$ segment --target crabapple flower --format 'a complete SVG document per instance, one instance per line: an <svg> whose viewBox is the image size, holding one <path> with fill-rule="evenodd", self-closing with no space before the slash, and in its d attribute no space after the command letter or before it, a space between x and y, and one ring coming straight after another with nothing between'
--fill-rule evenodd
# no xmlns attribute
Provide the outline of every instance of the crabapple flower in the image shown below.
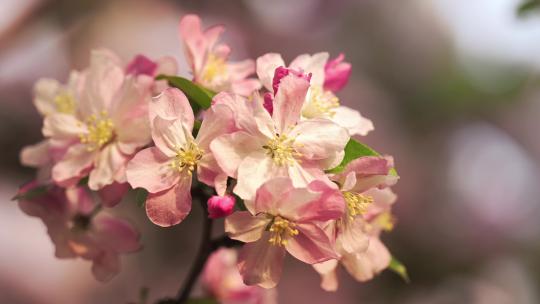
<svg viewBox="0 0 540 304"><path fill-rule="evenodd" d="M318 264L313 265L315 269L321 276L321 286L324 290L331 291L337 290L338 286L338 282L336 272L338 265L342 264L350 275L360 282L364 282L370 280L376 275L388 267L391 261L391 255L387 248L380 240L380 235L382 231L389 231L393 229L394 224L394 220L390 212L391 205L395 202L396 196L389 188L381 189L374 188L368 191L366 195L370 195L373 201L363 214L364 224L362 228L368 238L369 244L365 250L356 252L348 252L342 248L338 242L336 242L336 248L340 254L340 258L336 260L331 260Z"/></svg>
<svg viewBox="0 0 540 304"><path fill-rule="evenodd" d="M193 81L208 89L218 92L223 91L227 91L245 96L249 96L254 91L260 89L260 83L256 78L247 78L255 72L255 65L254 61L250 59L238 62L229 62L228 58L231 50L229 46L225 44L217 44L219 37L224 30L224 26L214 26L203 31L201 27L201 21L199 17L195 15L187 15L182 18L179 26L181 39L184 43L185 54L193 75Z"/></svg>
<svg viewBox="0 0 540 304"><path fill-rule="evenodd" d="M210 218L215 219L225 217L231 214L234 210L235 203L236 201L233 195L228 195L220 196L215 195L208 199L207 205Z"/></svg>
<svg viewBox="0 0 540 304"><path fill-rule="evenodd" d="M120 271L120 264L119 255L127 253L131 253L139 250L141 246L139 242L139 234L127 221L113 217L102 212L96 213L99 209L92 199L89 193L82 187L61 188L53 185L49 187L47 193L33 198L22 198L19 202L19 208L28 215L40 218L46 226L49 235L55 247L55 256L62 259L79 257L86 260L92 261L92 272L98 281L108 281ZM19 194L23 195L39 186L35 181L24 186L20 189Z"/></svg>
<svg viewBox="0 0 540 304"><path fill-rule="evenodd" d="M310 88L301 112L302 118L306 119L315 118L325 118L333 121L348 130L350 135L366 135L373 130L373 125L371 121L365 118L357 111L340 105L339 98L335 96L333 89L339 88L347 82L348 76L346 67L347 63L342 62L343 58L342 56L328 62L328 53L319 53L312 55L304 54L299 56L293 60L287 69L297 74L311 75ZM268 95L264 95L266 99L271 99L271 96L277 94L275 86L275 78L281 76L277 69L286 67L281 55L274 53L269 53L258 58L256 62L257 74L263 86L273 94ZM328 76L329 85L325 86L327 79ZM350 68L348 72L350 75Z"/></svg>
<svg viewBox="0 0 540 304"><path fill-rule="evenodd" d="M70 74L67 84L62 84L53 79L44 78L39 80L34 87L34 104L39 114L44 117L55 114L75 115L77 107L76 94L79 77L79 73L73 70ZM20 160L23 165L31 167L38 168L38 180L42 182L48 182L51 177L51 170L53 165L62 158L70 144L70 141L45 139L36 144L24 147L20 154Z"/></svg>
<svg viewBox="0 0 540 304"><path fill-rule="evenodd" d="M89 174L88 186L93 190L98 190L115 182L120 183L125 183L125 165L134 153L150 142L150 136L147 111L153 79L145 75L126 75L116 56L107 50L97 50L92 52L90 68L80 75L81 79L74 97L77 102L76 112L70 114L60 113L54 113L45 117L43 129L43 135L51 140L69 142L69 148L60 161L55 164L52 170L52 179L61 186L71 186L75 184L83 177Z"/></svg>
<svg viewBox="0 0 540 304"><path fill-rule="evenodd" d="M300 113L310 83L304 78L291 74L280 79L279 89L273 101L273 112L271 116L264 108L261 99L255 96L249 100L223 93L218 95L214 98L214 104L225 104L232 108L235 116L236 125L240 131L218 137L211 143L211 148L221 168L230 176L238 180L234 192L244 199L252 199L258 187L273 177L289 177L295 186L301 187L318 178L325 179L324 169L329 169L337 165L342 160L344 153L344 148L349 139L347 131L330 120L318 118L300 121Z"/></svg>
<svg viewBox="0 0 540 304"><path fill-rule="evenodd" d="M286 252L303 262L310 264L320 263L328 260L337 258L333 242L319 225L325 222L339 218L344 214L344 200L337 189L321 181L314 181L304 188L295 187L289 178L275 178L263 184L257 191L254 202L251 203L252 211L237 212L226 218L225 229L231 238L247 243L242 249L239 259L238 267L244 281L248 285L258 285L265 288L271 288L276 286L280 278L283 260Z"/></svg>
<svg viewBox="0 0 540 304"><path fill-rule="evenodd" d="M348 253L363 251L368 247L368 239L364 230L365 222L364 215L373 203L373 198L368 192L374 188L384 188L392 185L397 182L398 177L389 174L390 170L394 166L392 157L361 157L350 162L342 173L336 174L330 178L340 186L340 190L346 203L346 211L343 217L334 223L335 225L336 241L339 247L344 251Z"/></svg>
<svg viewBox="0 0 540 304"><path fill-rule="evenodd" d="M219 303L226 304L277 304L277 296L274 289L264 289L257 286L248 286L244 284L237 268L237 264L238 254L236 250L223 248L213 253L209 258L202 273L202 282L204 290L216 299Z"/></svg>
<svg viewBox="0 0 540 304"><path fill-rule="evenodd" d="M127 167L127 179L133 188L142 187L150 192L146 202L146 208L147 214L151 221L160 226L171 226L179 223L188 215L191 209L191 197L190 190L192 183L192 175L196 171L198 180L217 189L218 194L223 195L226 188L227 177L218 166L209 147L211 141L218 136L234 130L233 115L229 107L222 105L216 105L207 110L196 139L192 134L194 122L194 115L186 96L179 90L175 88L169 88L157 97L150 105L150 113L152 136L155 146L143 150L136 154Z"/></svg>

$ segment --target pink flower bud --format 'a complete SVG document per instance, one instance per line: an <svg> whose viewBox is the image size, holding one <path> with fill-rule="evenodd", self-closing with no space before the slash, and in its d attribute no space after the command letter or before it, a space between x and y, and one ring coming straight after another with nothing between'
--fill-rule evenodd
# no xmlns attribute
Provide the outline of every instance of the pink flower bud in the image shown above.
<svg viewBox="0 0 540 304"><path fill-rule="evenodd" d="M213 219L224 217L230 215L233 211L235 203L235 199L234 196L228 195L223 196L219 196L215 195L210 198L207 203L208 207L209 217Z"/></svg>
<svg viewBox="0 0 540 304"><path fill-rule="evenodd" d="M126 73L128 74L139 75L143 74L144 75L153 76L157 70L158 64L146 57L142 55L137 55L126 67Z"/></svg>
<svg viewBox="0 0 540 304"><path fill-rule="evenodd" d="M342 52L339 56L334 59L327 62L325 66L325 76L324 89L329 90L335 92L342 89L347 83L351 74L351 64L343 61L345 57Z"/></svg>

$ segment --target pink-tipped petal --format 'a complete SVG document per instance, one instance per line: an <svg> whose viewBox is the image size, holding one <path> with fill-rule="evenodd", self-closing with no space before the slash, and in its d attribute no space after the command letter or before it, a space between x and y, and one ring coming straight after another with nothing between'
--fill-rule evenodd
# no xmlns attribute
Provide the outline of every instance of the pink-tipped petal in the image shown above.
<svg viewBox="0 0 540 304"><path fill-rule="evenodd" d="M276 68L281 66L285 66L285 63L280 54L274 53L268 53L256 59L256 69L257 75L263 86L268 90L273 91L272 86L274 75Z"/></svg>
<svg viewBox="0 0 540 304"><path fill-rule="evenodd" d="M176 186L161 192L149 195L146 202L146 211L149 218L153 223L159 226L166 227L172 226L177 224L184 220L191 210L191 183L192 179L191 176L186 176L181 178Z"/></svg>
<svg viewBox="0 0 540 304"><path fill-rule="evenodd" d="M280 133L286 132L295 126L298 121L299 121L301 112L309 86L309 81L307 81L294 75L288 75L281 80L278 91L274 99L273 112L272 116L275 122L277 131Z"/></svg>
<svg viewBox="0 0 540 304"><path fill-rule="evenodd" d="M320 52L313 55L305 54L299 56L293 60L289 66L292 69L298 70L304 73L308 73L312 74L310 84L318 86L322 86L324 82L325 76L324 69L329 57L328 53L324 52Z"/></svg>

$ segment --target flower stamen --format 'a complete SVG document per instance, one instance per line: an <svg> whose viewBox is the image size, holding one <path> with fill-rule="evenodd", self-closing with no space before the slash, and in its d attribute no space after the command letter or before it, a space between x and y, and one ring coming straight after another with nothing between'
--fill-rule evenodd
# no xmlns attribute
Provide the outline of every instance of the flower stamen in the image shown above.
<svg viewBox="0 0 540 304"><path fill-rule="evenodd" d="M343 194L346 203L347 209L347 213L351 221L356 216L365 214L367 212L367 208L372 204L374 200L373 197L349 191L344 191Z"/></svg>
<svg viewBox="0 0 540 304"><path fill-rule="evenodd" d="M290 165L294 164L296 159L302 156L302 154L296 151L293 145L295 138L290 138L284 134L278 135L277 133L276 136L270 140L269 139L268 143L262 147L267 150L266 154L270 155L274 162L279 166Z"/></svg>
<svg viewBox="0 0 540 304"><path fill-rule="evenodd" d="M88 151L93 151L101 148L105 145L112 141L114 137L114 125L112 121L108 116L108 114L106 111L102 111L99 115L93 114L87 118L85 123L88 129L88 133L79 134L80 142L87 145Z"/></svg>
<svg viewBox="0 0 540 304"><path fill-rule="evenodd" d="M299 234L298 230L294 228L296 224L290 221L279 216L276 216L273 221L269 229L271 233L271 237L270 237L269 241L272 245L279 246L286 246L288 242L288 238L293 237Z"/></svg>
<svg viewBox="0 0 540 304"><path fill-rule="evenodd" d="M74 114L75 112L75 101L72 95L66 92L64 93L58 94L54 99L53 101L56 108L58 112L66 114Z"/></svg>
<svg viewBox="0 0 540 304"><path fill-rule="evenodd" d="M187 174L191 176L197 165L197 164L203 156L204 152L195 142L191 141L184 147L177 148L177 153L175 157L171 162L171 167L179 172L187 171Z"/></svg>
<svg viewBox="0 0 540 304"><path fill-rule="evenodd" d="M325 91L319 86L311 86L309 100L302 112L302 115L307 118L311 118L322 117L332 118L336 114L335 109L340 106L339 98L334 95L331 91Z"/></svg>
<svg viewBox="0 0 540 304"><path fill-rule="evenodd" d="M206 83L210 83L214 81L217 77L225 77L227 74L227 67L224 58L219 57L212 53L211 52L208 56L206 64L201 76L202 81Z"/></svg>

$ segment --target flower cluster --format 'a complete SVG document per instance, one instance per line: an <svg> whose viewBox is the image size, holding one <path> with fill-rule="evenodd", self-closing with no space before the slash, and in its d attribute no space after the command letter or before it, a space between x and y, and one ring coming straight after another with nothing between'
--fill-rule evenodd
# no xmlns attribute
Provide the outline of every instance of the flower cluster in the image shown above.
<svg viewBox="0 0 540 304"><path fill-rule="evenodd" d="M279 54L270 53L253 60L229 62L230 46L217 42L224 28L218 25L203 31L198 16L188 15L181 20L179 30L192 76L190 80L175 76L178 64L170 57L153 60L141 55L125 64L109 50L92 51L89 68L72 72L66 85L50 79L40 80L35 87L35 105L43 117L43 142L22 149L21 162L39 169L36 180L22 187L17 197L23 212L42 219L56 248L56 256L60 258L80 257L93 262L92 271L99 280L108 280L119 271L119 254L136 251L140 247L138 234L128 222L106 215L107 209L116 206L131 189L144 193L147 217L155 224L164 227L180 224L192 210L192 198L203 199L206 213L210 219L225 217L225 231L230 239L245 243L238 256L234 249L218 250L207 262L203 278L206 290L223 303L274 303L276 296L250 284L270 289L278 284L286 252L304 263L312 265L322 278L322 287L326 290L337 290L335 268L341 263L356 280L365 281L389 266L392 256L379 239L381 232L391 230L394 224L391 207L396 198L390 188L398 179L391 156L381 156L352 137L365 135L374 129L372 122L353 109L343 106L336 94L346 85L351 74L351 67L342 54L332 60L327 53L299 55L288 66Z"/></svg>

